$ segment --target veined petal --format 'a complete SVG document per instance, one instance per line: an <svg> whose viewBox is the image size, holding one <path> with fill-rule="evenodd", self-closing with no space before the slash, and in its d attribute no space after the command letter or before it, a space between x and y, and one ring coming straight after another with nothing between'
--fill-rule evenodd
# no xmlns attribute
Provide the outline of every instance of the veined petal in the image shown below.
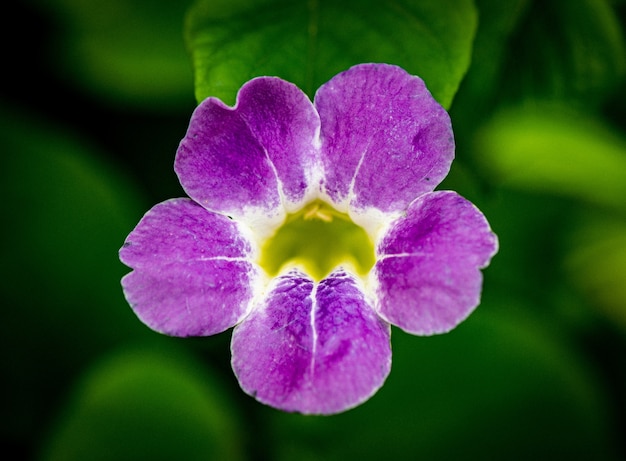
<svg viewBox="0 0 626 461"><path fill-rule="evenodd" d="M294 270L276 279L262 305L255 309L247 319L235 328L232 341L233 368L243 389L262 402L283 410L319 414L330 414L346 410L366 400L382 385L390 370L391 356L389 325L381 321L368 303L354 278L339 269L317 284L306 275Z"/></svg>
<svg viewBox="0 0 626 461"><path fill-rule="evenodd" d="M237 109L258 141L264 148L275 169L279 182L280 189L287 212L296 211L317 192L321 174L319 152L319 144L320 122L318 114L309 98L295 85L275 77L259 77L247 83L239 92Z"/></svg>
<svg viewBox="0 0 626 461"><path fill-rule="evenodd" d="M240 232L238 224L224 216L210 212L188 198L170 200L157 205L147 213L127 238L120 252L120 260L134 270L121 280L127 301L141 320L155 331L174 336L204 336L219 333L237 324L248 313L251 300L259 283L259 270L252 261L254 250L248 239Z"/></svg>
<svg viewBox="0 0 626 461"><path fill-rule="evenodd" d="M405 216L395 222L378 246L379 259L373 270L378 300L376 308L380 315L391 323L412 334L425 335L448 332L468 316L479 303L483 277L479 269L486 267L497 250L498 243L485 218L475 206L454 192L442 191L425 194L410 205Z"/></svg>
<svg viewBox="0 0 626 461"><path fill-rule="evenodd" d="M314 102L321 118L321 154L324 171L323 192L343 211L349 211L355 222L359 221L358 216L373 208L384 214L402 211L419 195L432 191L447 174L454 156L454 141L449 115L433 98L420 78L409 74L401 68L385 64L361 64L337 75L318 90Z"/></svg>
<svg viewBox="0 0 626 461"><path fill-rule="evenodd" d="M247 82L240 90L235 108L231 108L214 98L209 98L201 103L193 113L188 130L178 149L174 166L183 187L189 196L207 209L231 216L248 224L262 235L269 234L284 218L285 214L303 204L312 190L312 175L318 173L319 118L310 100L294 85L274 77L260 77Z"/></svg>

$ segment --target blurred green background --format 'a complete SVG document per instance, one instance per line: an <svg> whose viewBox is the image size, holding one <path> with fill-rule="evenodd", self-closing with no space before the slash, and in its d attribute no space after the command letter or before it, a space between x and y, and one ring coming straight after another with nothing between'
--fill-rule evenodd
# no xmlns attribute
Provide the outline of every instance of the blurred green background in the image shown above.
<svg viewBox="0 0 626 461"><path fill-rule="evenodd" d="M0 187L3 195L2 266L3 319L0 323L2 384L2 448L19 460L266 460L424 459L429 460L626 459L626 103L624 33L626 2L596 0L497 0L347 1L203 1L93 0L26 0L4 15L2 33L3 83L0 89ZM241 83L259 74L278 75L299 84L312 97L318 85L351 64L368 61L394 62L423 77L435 96L450 109L457 142L457 158L442 188L455 189L481 207L499 237L501 249L486 272L482 304L470 318L449 334L421 339L393 329L393 369L384 387L369 401L355 409L332 417L307 417L275 411L242 394L230 368L229 333L208 338L174 339L155 334L137 320L122 296L119 278L128 271L117 259L117 249L146 210L157 202L183 194L172 169L175 152L198 99L214 93L231 103Z"/></svg>

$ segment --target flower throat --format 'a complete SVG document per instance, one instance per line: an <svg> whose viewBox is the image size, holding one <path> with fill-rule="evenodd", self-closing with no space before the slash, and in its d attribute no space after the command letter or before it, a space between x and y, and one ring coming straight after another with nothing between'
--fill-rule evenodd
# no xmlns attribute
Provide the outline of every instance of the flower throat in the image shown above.
<svg viewBox="0 0 626 461"><path fill-rule="evenodd" d="M374 246L364 229L354 224L347 214L341 213L321 201L317 200L310 203L301 210L288 216L285 222L272 237L263 244L261 251L260 264L270 276L275 276L284 269L297 266L303 269L316 280L321 280L339 265L355 270L360 276L364 276L369 272L375 261Z"/></svg>

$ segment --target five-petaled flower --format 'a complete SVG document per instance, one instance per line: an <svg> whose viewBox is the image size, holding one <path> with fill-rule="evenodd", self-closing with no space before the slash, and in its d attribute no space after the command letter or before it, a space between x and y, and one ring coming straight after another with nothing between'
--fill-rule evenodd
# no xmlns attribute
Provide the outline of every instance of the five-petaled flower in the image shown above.
<svg viewBox="0 0 626 461"><path fill-rule="evenodd" d="M482 281L481 271L497 251L497 240L484 216L476 207L453 191L433 191L448 173L455 152L450 117L427 90L422 80L393 65L361 64L344 71L319 88L313 102L294 85L276 77L258 77L242 85L233 108L212 97L198 105L176 155L175 170L188 198L172 199L159 204L146 213L120 250L120 260L133 269L122 281L126 298L140 319L157 332L180 337L214 335L232 327L232 367L244 391L260 401L286 411L321 414L339 413L368 399L381 387L391 368L390 324L419 336L447 332L464 320L479 303ZM316 229L295 234L295 245L267 244L274 239L288 239L279 230L294 220L324 226L344 221L367 236L355 250L339 251L353 240L344 230L328 233L311 253L305 250L318 233ZM369 246L372 254L371 263L354 263ZM320 257L325 263L306 261ZM336 251L347 257L332 258Z"/></svg>

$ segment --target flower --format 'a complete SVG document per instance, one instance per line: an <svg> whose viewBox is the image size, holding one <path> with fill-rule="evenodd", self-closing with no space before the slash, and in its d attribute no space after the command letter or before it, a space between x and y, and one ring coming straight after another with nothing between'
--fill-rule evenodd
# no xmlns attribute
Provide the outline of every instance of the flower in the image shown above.
<svg viewBox="0 0 626 461"><path fill-rule="evenodd" d="M233 108L212 97L198 105L176 155L175 170L188 198L172 199L159 204L146 213L120 250L120 260L134 270L121 280L126 298L139 318L152 329L168 335L184 337L214 335L232 327L232 367L243 390L261 402L286 411L319 414L338 413L364 402L382 386L391 366L390 324L419 336L447 332L464 320L480 302L482 271L497 250L497 240L483 214L473 205L453 191L433 191L448 172L455 153L449 114L431 97L422 80L393 65L363 63L337 75L317 90L313 103L295 85L274 77L258 77L242 85Z"/></svg>

